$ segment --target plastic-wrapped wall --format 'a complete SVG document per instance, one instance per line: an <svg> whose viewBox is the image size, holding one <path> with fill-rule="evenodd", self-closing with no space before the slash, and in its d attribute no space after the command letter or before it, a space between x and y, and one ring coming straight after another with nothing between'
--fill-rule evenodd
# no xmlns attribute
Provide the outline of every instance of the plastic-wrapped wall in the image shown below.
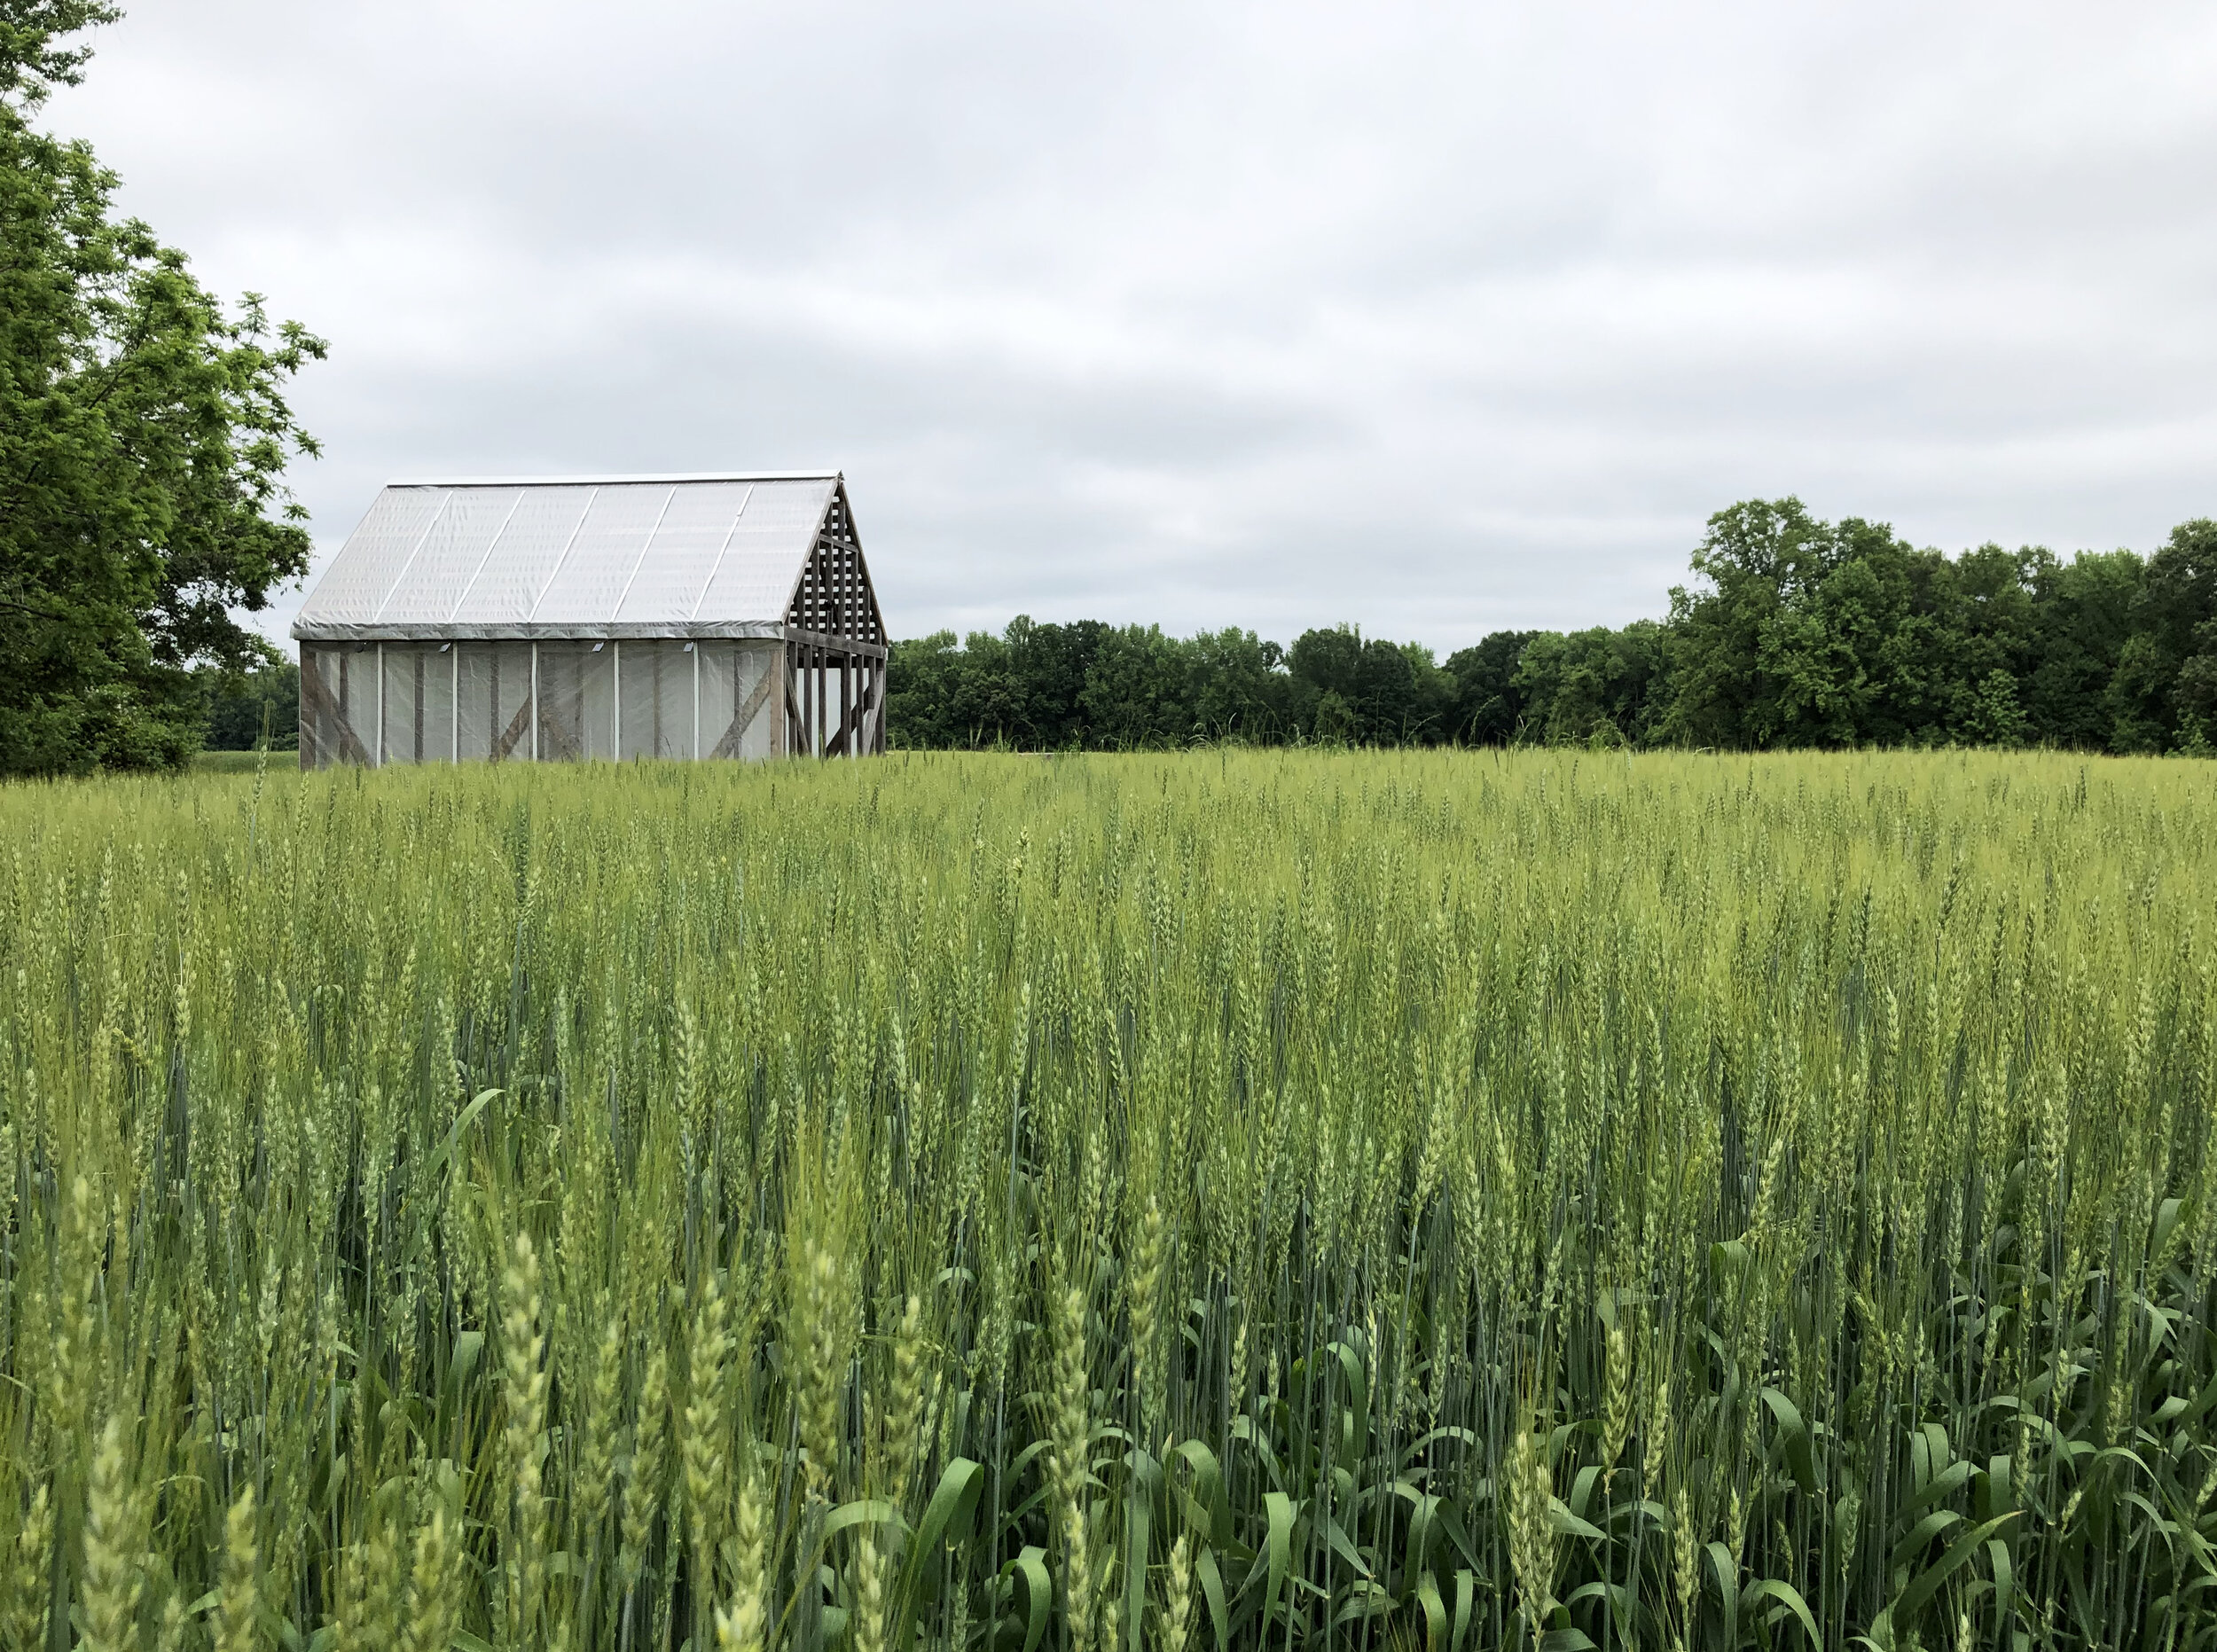
<svg viewBox="0 0 2217 1652"><path fill-rule="evenodd" d="M302 668L301 748L303 767L322 767L342 762L367 763L373 759L356 726L374 726L378 657L375 649L348 646L327 647L303 646Z"/></svg>
<svg viewBox="0 0 2217 1652"><path fill-rule="evenodd" d="M428 762L622 759L764 758L783 752L784 645L775 641L637 639L308 645L302 646L302 760L304 767Z"/></svg>
<svg viewBox="0 0 2217 1652"><path fill-rule="evenodd" d="M383 699L380 716L371 734L385 763L450 761L453 751L455 695L454 656L450 648L436 645L385 645L382 648Z"/></svg>
<svg viewBox="0 0 2217 1652"><path fill-rule="evenodd" d="M458 642L452 646L458 657L458 760L495 762L529 757L533 691L533 644L509 642Z"/></svg>
<svg viewBox="0 0 2217 1652"><path fill-rule="evenodd" d="M565 641L538 644L539 723L537 754L543 760L607 759L615 756L614 720L615 656L609 643Z"/></svg>
<svg viewBox="0 0 2217 1652"><path fill-rule="evenodd" d="M702 730L701 750L702 756L755 759L784 755L782 704L785 681L785 652L782 646L704 643L702 649Z"/></svg>
<svg viewBox="0 0 2217 1652"><path fill-rule="evenodd" d="M619 758L678 758L695 756L695 668L691 646L682 642L635 640L610 645L617 652L620 743Z"/></svg>

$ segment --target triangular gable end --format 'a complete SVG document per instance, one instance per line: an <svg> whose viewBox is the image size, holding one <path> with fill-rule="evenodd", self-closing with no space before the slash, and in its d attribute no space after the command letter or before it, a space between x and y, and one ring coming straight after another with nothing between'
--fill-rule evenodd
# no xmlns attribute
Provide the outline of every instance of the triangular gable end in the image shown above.
<svg viewBox="0 0 2217 1652"><path fill-rule="evenodd" d="M788 599L785 621L787 630L860 642L881 650L889 646L886 630L842 481L835 486L817 529L811 552L799 572Z"/></svg>

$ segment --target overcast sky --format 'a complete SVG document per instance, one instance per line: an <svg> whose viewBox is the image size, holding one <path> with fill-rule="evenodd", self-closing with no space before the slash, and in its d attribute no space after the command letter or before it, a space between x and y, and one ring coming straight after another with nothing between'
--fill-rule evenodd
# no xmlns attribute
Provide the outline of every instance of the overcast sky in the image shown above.
<svg viewBox="0 0 2217 1652"><path fill-rule="evenodd" d="M1502 626L1572 627L1660 614L1710 512L1741 497L1798 493L1818 513L1885 519L1917 544L2151 548L2175 521L2217 509L2217 5L2191 4L489 4L482 0L140 0L44 118L122 174L122 198L226 295L253 287L332 342L295 398L327 456L294 472L326 559L389 476L842 466L893 630L999 626L1013 615L1251 628L1280 639L1339 620L1448 651Z"/></svg>

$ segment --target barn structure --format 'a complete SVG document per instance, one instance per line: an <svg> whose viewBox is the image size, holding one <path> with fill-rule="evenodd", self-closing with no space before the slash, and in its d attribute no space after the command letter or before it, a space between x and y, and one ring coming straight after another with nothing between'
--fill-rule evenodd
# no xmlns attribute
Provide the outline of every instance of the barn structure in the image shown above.
<svg viewBox="0 0 2217 1652"><path fill-rule="evenodd" d="M386 486L307 599L291 632L301 646L301 765L473 761L860 756L883 750L887 636L840 472L394 482Z"/></svg>

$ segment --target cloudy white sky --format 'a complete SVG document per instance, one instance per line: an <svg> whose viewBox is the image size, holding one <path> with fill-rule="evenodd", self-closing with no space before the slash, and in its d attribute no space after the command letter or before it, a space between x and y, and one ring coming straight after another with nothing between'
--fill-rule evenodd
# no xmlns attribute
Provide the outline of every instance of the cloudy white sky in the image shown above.
<svg viewBox="0 0 2217 1652"><path fill-rule="evenodd" d="M1797 492L1821 514L1882 518L1920 544L2151 547L2175 521L2217 508L2217 6L2191 3L1524 4L915 4L441 0L139 0L46 123L91 139L144 215L222 293L254 288L332 341L295 400L328 452L294 475L326 558L388 476L842 466L896 633L1085 616L1294 633L1337 620L1450 650L1500 626L1577 626L1659 613L1708 513L1739 497Z"/></svg>

